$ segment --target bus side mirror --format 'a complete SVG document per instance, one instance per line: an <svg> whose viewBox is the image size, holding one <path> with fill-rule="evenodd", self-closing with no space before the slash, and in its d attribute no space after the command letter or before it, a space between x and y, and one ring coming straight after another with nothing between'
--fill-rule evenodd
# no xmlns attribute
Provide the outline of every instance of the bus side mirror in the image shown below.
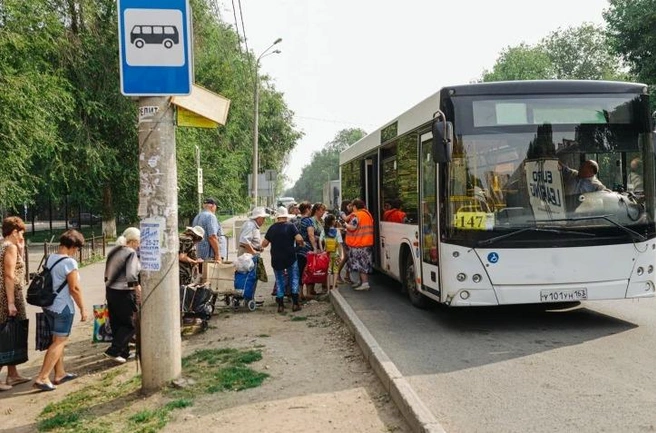
<svg viewBox="0 0 656 433"><path fill-rule="evenodd" d="M450 148L453 136L453 130L451 122L445 121L443 117L438 117L433 120L432 127L432 132L433 138L432 149L433 161L436 163L445 163L450 161Z"/></svg>

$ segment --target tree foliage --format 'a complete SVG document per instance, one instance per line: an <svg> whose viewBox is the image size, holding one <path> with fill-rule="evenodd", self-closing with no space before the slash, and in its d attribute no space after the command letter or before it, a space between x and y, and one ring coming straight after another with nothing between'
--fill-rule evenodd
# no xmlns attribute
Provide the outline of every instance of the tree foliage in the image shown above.
<svg viewBox="0 0 656 433"><path fill-rule="evenodd" d="M71 207L101 212L107 221L120 214L135 221L139 187L137 121L136 103L120 94L117 24L118 12L115 0L0 0L0 160L4 161L0 175L0 207L11 210L27 202L45 207L49 201L70 203ZM251 165L254 110L253 99L254 80L258 79L260 90L260 169L277 168L283 165L301 135L293 123L293 114L269 77L255 75L253 54L242 50L238 34L222 20L212 0L191 0L194 26L195 82L232 100L227 125L212 130L181 128L177 131L177 155L179 179L179 211L182 217L191 216L197 211L196 164L196 147L200 150L206 195L216 196L222 209L245 210L249 204L247 180Z"/></svg>
<svg viewBox="0 0 656 433"><path fill-rule="evenodd" d="M303 168L301 175L293 187L287 193L299 200L308 200L312 202L317 202L322 200L323 192L323 185L330 180L335 180L339 178L339 154L351 145L366 135L364 130L357 128L350 128L339 131L331 142L327 143L321 151L313 152L311 162Z"/></svg>
<svg viewBox="0 0 656 433"><path fill-rule="evenodd" d="M555 30L533 47L523 43L515 47L508 47L502 51L491 71L484 71L481 81L523 80L542 79L575 79L598 80L627 80L628 76L622 71L622 64L618 55L610 50L606 34L603 28L592 24L585 23L579 26Z"/></svg>
<svg viewBox="0 0 656 433"><path fill-rule="evenodd" d="M521 80L551 79L555 78L555 72L553 66L549 57L542 47L531 47L523 43L516 47L508 47L502 51L492 70L483 72L482 81L486 82L495 81Z"/></svg>
<svg viewBox="0 0 656 433"><path fill-rule="evenodd" d="M630 1L620 0L610 0L610 8L604 12L604 17L607 23L607 34L611 49L616 55L621 56L629 67L632 74L636 76L638 81L655 86L656 79L656 0L634 0ZM652 97L652 106L656 108L656 102Z"/></svg>

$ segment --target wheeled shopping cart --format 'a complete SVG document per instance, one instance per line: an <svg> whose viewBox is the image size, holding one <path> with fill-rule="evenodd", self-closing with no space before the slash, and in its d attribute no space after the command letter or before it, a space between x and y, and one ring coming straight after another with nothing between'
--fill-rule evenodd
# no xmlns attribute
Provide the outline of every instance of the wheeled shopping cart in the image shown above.
<svg viewBox="0 0 656 433"><path fill-rule="evenodd" d="M215 305L217 300L217 293L213 291L208 283L196 284L184 285L180 287L180 297L181 315L183 331L185 327L198 327L203 331L209 327L208 323L215 309Z"/></svg>

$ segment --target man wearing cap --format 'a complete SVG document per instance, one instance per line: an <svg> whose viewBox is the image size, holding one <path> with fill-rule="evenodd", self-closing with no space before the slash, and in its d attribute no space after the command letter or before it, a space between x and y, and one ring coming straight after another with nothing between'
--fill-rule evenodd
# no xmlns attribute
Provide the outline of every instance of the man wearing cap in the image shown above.
<svg viewBox="0 0 656 433"><path fill-rule="evenodd" d="M204 237L205 231L201 226L195 226L193 227L186 227L185 231L179 236L179 265L180 285L188 285L193 283L196 275L198 274L198 264L204 261L198 257L196 246Z"/></svg>
<svg viewBox="0 0 656 433"><path fill-rule="evenodd" d="M241 230L239 240L238 257L245 253L249 253L253 255L258 254L262 249L260 228L268 215L264 207L255 207L251 212L249 216L249 220L244 223Z"/></svg>
<svg viewBox="0 0 656 433"><path fill-rule="evenodd" d="M291 290L293 305L292 310L297 311L301 310L299 299L299 288L300 274L295 252L295 245L301 247L305 244L303 239L295 225L288 222L289 214L286 208L281 205L276 212L276 222L268 230L262 243L262 247L264 248L271 244L271 265L274 270L277 288L276 299L279 313L284 312L284 296L288 278Z"/></svg>
<svg viewBox="0 0 656 433"><path fill-rule="evenodd" d="M193 219L192 226L200 226L204 231L203 239L199 242L197 247L198 255L204 261L212 261L221 262L220 245L220 239L224 239L221 225L215 215L217 208L217 203L215 199L211 198L205 198L203 206L203 210Z"/></svg>

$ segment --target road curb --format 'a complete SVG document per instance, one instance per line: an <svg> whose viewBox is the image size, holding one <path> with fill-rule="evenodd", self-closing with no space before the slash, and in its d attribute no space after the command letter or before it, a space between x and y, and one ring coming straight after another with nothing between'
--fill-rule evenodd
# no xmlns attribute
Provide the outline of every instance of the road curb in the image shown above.
<svg viewBox="0 0 656 433"><path fill-rule="evenodd" d="M337 313L347 325L354 335L357 342L367 360L414 432L421 433L446 433L441 425L417 395L394 364L389 358L338 290L332 290L330 294L330 300Z"/></svg>

